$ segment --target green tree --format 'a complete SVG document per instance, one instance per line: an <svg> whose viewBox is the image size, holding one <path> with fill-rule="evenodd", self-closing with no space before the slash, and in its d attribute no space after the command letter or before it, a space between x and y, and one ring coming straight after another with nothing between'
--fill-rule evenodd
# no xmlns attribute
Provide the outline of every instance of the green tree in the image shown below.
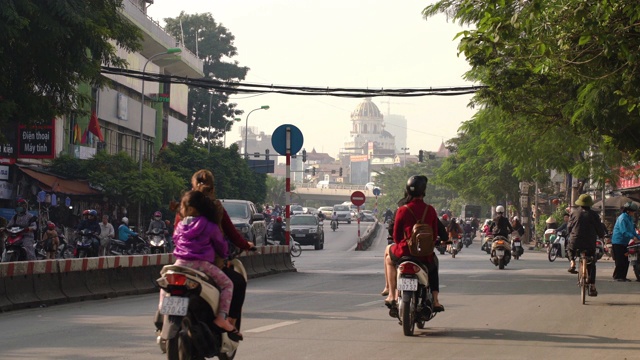
<svg viewBox="0 0 640 360"><path fill-rule="evenodd" d="M68 0L46 1L23 0L19 1L2 1L0 8L0 63L2 67L0 74L0 129L15 128L17 124L36 124L49 121L54 117L75 113L88 98L78 91L78 84L89 83L95 86L104 84L106 80L100 74L102 65L126 67L125 61L117 56L116 45L129 51L139 50L141 36L139 29L121 14L122 0L96 0L86 1ZM4 130L0 136L5 136Z"/></svg>
<svg viewBox="0 0 640 360"><path fill-rule="evenodd" d="M235 37L223 26L215 22L210 13L196 14L191 15L181 12L177 18L165 18L166 24L165 30L177 39L183 38L186 47L196 54L203 60L203 71L206 77L224 82L228 84L234 84L244 80L249 68L239 66L237 61L227 61L237 55L237 50L234 44ZM229 96L237 92L212 92L208 89L198 88L189 88L189 113L188 120L189 126L188 133L196 135L196 141L205 142L210 131L210 139L214 141L224 136L225 131L231 130L234 118L242 114L242 111L236 109L236 103L229 103ZM212 129L208 129L209 114L211 117L211 123ZM211 100L211 108L208 106Z"/></svg>
<svg viewBox="0 0 640 360"><path fill-rule="evenodd" d="M637 35L640 4L632 0L587 2L575 0L559 2L554 0L524 1L491 0L479 2L472 0L442 0L424 9L425 18L444 12L454 20L471 27L459 34L459 49L473 68L465 76L488 87L474 95L473 104L486 110L473 120L483 122L482 139L491 143L498 159L511 163L517 176L521 178L543 177L548 168L568 171L580 177L592 176L598 180L615 179L617 173L611 169L638 160L637 143L640 138L640 110L637 105L640 100L637 75L640 39Z"/></svg>
<svg viewBox="0 0 640 360"><path fill-rule="evenodd" d="M170 144L159 153L155 166L165 167L169 170L176 173L183 182L183 188L190 188L190 179L194 172L201 169L211 170L214 176L217 197L221 198L250 200L257 204L264 202L266 194L266 175L254 173L238 153L238 147L234 144L228 148L216 147L211 147L210 152L191 137L178 144Z"/></svg>

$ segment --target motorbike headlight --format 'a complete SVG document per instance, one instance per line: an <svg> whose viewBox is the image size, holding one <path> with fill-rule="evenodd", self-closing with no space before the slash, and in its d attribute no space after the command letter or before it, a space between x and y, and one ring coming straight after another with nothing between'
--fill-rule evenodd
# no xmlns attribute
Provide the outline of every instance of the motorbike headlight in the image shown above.
<svg viewBox="0 0 640 360"><path fill-rule="evenodd" d="M243 225L237 227L239 231L239 232L244 233L248 233L250 230L249 226Z"/></svg>

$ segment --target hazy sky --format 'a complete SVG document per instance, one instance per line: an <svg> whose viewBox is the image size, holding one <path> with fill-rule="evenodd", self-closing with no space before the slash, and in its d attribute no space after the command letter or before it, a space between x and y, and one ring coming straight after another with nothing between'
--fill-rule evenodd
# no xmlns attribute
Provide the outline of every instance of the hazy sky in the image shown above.
<svg viewBox="0 0 640 360"><path fill-rule="evenodd" d="M420 12L435 0L375 0L214 0L156 0L147 10L150 16L164 25L164 18L177 17L182 10L189 14L210 12L215 20L234 35L238 56L232 58L250 69L245 82L264 84L362 88L421 88L472 85L461 78L470 67L463 57L457 57L457 42L452 39L462 28L440 16L424 20ZM302 130L306 151L313 149L335 156L348 138L351 127L350 114L363 99L267 94L263 95L237 95L231 98L245 113L242 117L242 127L250 110L269 104L270 109L252 112L248 123L269 135L281 124L292 123ZM455 136L461 123L471 118L475 111L467 108L471 95L464 96L376 97L372 99L384 115L389 111L407 117L409 153L414 154L421 150L436 151L441 143ZM235 126L227 135L227 145L240 139L239 128Z"/></svg>

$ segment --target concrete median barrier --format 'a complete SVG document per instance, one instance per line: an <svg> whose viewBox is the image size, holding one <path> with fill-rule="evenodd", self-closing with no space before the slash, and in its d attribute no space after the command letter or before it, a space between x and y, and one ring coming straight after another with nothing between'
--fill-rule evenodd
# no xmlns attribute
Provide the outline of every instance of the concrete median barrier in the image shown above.
<svg viewBox="0 0 640 360"><path fill-rule="evenodd" d="M33 278L32 274L35 261L31 261L29 262L10 262L5 264L7 266L4 278L6 295L8 300L14 305L14 308L31 307L40 305L40 300L36 294L33 282Z"/></svg>
<svg viewBox="0 0 640 360"><path fill-rule="evenodd" d="M25 262L0 263L0 311L4 311L47 304L70 302L154 292L158 290L156 281L160 276L160 270L165 265L174 263L173 254L156 254L154 255L116 256L76 259L48 260ZM295 271L287 246L259 247L257 252L244 252L239 258L242 262L249 278L253 278L286 271Z"/></svg>
<svg viewBox="0 0 640 360"><path fill-rule="evenodd" d="M371 245L378 233L378 229L380 228L380 224L376 221L365 229L364 234L358 240L355 250L367 250Z"/></svg>
<svg viewBox="0 0 640 360"><path fill-rule="evenodd" d="M68 299L61 289L60 276L58 265L58 260L43 260L33 262L34 264L31 275L36 296L40 299L41 304L47 305L68 302Z"/></svg>

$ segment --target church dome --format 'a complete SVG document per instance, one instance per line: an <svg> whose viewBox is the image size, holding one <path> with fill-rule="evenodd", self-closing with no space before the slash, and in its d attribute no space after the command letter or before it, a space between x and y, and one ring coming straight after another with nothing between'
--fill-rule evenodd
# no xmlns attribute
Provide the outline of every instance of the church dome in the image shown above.
<svg viewBox="0 0 640 360"><path fill-rule="evenodd" d="M371 100L371 98L365 98L363 102L358 105L351 115L351 119L361 118L365 118L382 119L383 117L379 109Z"/></svg>

